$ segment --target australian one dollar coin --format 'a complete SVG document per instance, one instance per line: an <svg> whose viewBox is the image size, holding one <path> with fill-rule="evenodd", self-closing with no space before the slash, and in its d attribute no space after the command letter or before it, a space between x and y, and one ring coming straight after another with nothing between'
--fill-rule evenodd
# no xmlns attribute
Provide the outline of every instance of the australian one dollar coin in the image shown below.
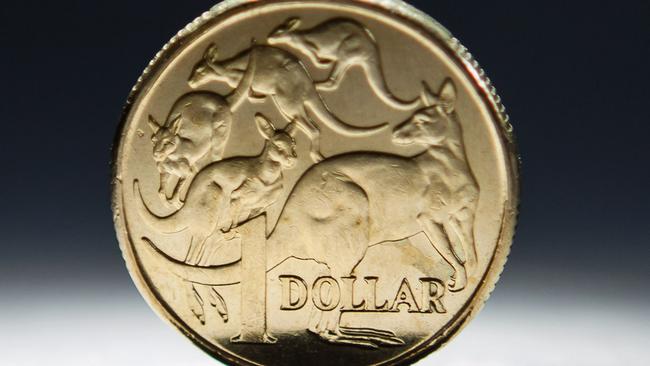
<svg viewBox="0 0 650 366"><path fill-rule="evenodd" d="M153 59L129 96L115 144L113 167L113 205L115 225L126 264L139 290L154 310L202 349L224 363L236 365L390 365L414 363L450 340L482 307L503 269L512 239L518 202L517 161L510 124L491 83L465 48L432 18L402 2L385 0L248 1L236 0L220 3L180 31Z"/></svg>

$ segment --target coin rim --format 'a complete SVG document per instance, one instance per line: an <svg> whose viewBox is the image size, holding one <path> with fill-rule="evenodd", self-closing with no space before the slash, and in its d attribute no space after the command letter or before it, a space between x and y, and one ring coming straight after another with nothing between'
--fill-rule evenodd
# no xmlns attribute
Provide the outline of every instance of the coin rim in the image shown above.
<svg viewBox="0 0 650 366"><path fill-rule="evenodd" d="M467 302L448 323L426 341L395 357L378 363L378 365L402 365L412 363L443 347L471 321L485 304L501 275L509 254L517 219L519 200L519 174L520 162L512 127L500 99L490 81L472 56L450 32L428 15L402 1L390 0L366 0L362 1L330 0L325 3L361 7L399 20L419 30L424 31L424 36L442 49L453 63L464 72L492 114L505 155L508 198L505 202L501 228L493 256L484 276ZM140 95L148 92L147 88L175 53L223 19L259 6L282 3L297 3L293 0L260 0L253 2L246 0L226 0L210 9L181 30L161 49L147 66L131 91L124 106L113 144L111 164L112 211L116 233L128 271L140 293L157 315L176 328L207 354L222 362L228 362L238 365L256 365L232 352L213 344L199 335L179 317L157 295L143 272L133 251L131 240L122 213L122 185L120 174L123 147L121 143L125 133L131 109Z"/></svg>

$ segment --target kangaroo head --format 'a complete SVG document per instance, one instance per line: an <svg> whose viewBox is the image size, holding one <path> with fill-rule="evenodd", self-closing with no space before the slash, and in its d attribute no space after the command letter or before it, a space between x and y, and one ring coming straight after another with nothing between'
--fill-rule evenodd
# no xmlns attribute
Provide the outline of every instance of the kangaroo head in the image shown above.
<svg viewBox="0 0 650 366"><path fill-rule="evenodd" d="M260 114L255 115L256 124L259 131L266 141L265 149L263 155L267 159L279 163L283 169L289 169L295 166L297 159L295 140L292 135L294 131L295 126L293 122L289 124L282 130L277 130L272 123Z"/></svg>
<svg viewBox="0 0 650 366"><path fill-rule="evenodd" d="M434 146L441 145L447 138L455 138L457 128L453 113L455 108L456 98L456 92L455 87L452 81L447 79L443 84L438 94L433 94L425 83L422 95L423 103L425 107L419 110L410 118L396 127L393 132L393 136L392 141L397 144L404 145L412 144L416 143L428 146Z"/></svg>
<svg viewBox="0 0 650 366"><path fill-rule="evenodd" d="M295 31L299 28L301 24L301 20L298 18L289 18L282 24L276 28L271 32L267 38L268 43L272 45L293 43L296 34Z"/></svg>
<svg viewBox="0 0 650 366"><path fill-rule="evenodd" d="M152 116L149 116L148 123L153 133L151 139L153 146L153 157L156 162L160 163L166 160L168 156L172 154L180 143L180 138L178 134L181 126L181 115L179 115L171 121L168 125L158 123Z"/></svg>
<svg viewBox="0 0 650 366"><path fill-rule="evenodd" d="M194 88L200 84L210 80L226 81L222 66L221 68L218 61L218 49L216 44L211 44L205 51L201 60L194 67L188 81L190 86Z"/></svg>

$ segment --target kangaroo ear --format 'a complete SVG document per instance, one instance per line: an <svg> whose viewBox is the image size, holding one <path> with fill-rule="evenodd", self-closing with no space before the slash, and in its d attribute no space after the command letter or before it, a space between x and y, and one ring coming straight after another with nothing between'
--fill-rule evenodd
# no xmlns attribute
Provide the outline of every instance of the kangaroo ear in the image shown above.
<svg viewBox="0 0 650 366"><path fill-rule="evenodd" d="M446 79L441 87L438 98L439 102L443 109L447 113L452 113L455 107L457 96L455 86L451 79Z"/></svg>
<svg viewBox="0 0 650 366"><path fill-rule="evenodd" d="M287 27L287 31L294 31L300 27L301 23L301 22L300 18L294 17L296 18L292 18L288 19L286 23Z"/></svg>
<svg viewBox="0 0 650 366"><path fill-rule="evenodd" d="M438 99L432 91L426 82L423 82L423 88L421 94L421 99L424 106L429 107L430 107L437 104L438 103Z"/></svg>
<svg viewBox="0 0 650 366"><path fill-rule="evenodd" d="M258 113L255 116L256 125L258 130L261 134L266 140L270 140L273 136L276 130L272 123L262 115Z"/></svg>
<svg viewBox="0 0 650 366"><path fill-rule="evenodd" d="M154 134L158 132L158 131L161 127L161 125L156 121L152 115L149 115L147 122L148 125Z"/></svg>
<svg viewBox="0 0 650 366"><path fill-rule="evenodd" d="M178 131L179 133L181 127L182 115L180 114L173 119L168 128L174 135L178 134Z"/></svg>
<svg viewBox="0 0 650 366"><path fill-rule="evenodd" d="M295 138L296 130L296 124L295 122L291 122L285 126L284 131L287 134L293 138L294 136Z"/></svg>
<svg viewBox="0 0 650 366"><path fill-rule="evenodd" d="M218 59L218 49L217 44L213 43L208 46L208 47L204 53L203 58L208 61L211 62L216 62Z"/></svg>

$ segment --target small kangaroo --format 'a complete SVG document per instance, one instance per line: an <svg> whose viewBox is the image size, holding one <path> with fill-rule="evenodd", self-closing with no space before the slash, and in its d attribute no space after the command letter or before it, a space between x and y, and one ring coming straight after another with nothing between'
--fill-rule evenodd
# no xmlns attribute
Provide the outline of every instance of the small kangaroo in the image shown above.
<svg viewBox="0 0 650 366"><path fill-rule="evenodd" d="M331 71L327 80L316 85L319 90L333 90L338 88L346 72L353 66L358 66L362 68L374 92L385 103L393 108L401 110L412 110L420 106L420 98L413 101L402 101L393 95L386 84L382 68L379 50L374 37L369 30L359 23L350 19L339 18L329 20L309 29L299 30L301 23L300 18L291 18L271 32L268 38L268 43L272 45L286 45L299 51L311 59L313 64L320 68L330 67Z"/></svg>
<svg viewBox="0 0 650 366"><path fill-rule="evenodd" d="M205 92L196 92L186 94L178 99L173 106L165 123L160 123L150 114L148 122L152 132L153 156L160 174L159 193L164 202L171 203L176 206L184 201L193 175L206 165L222 158L225 145L231 130L232 116L228 105L225 99L216 94Z"/></svg>
<svg viewBox="0 0 650 366"><path fill-rule="evenodd" d="M283 130L276 130L272 123L258 113L255 119L259 131L266 141L262 154L252 157L236 157L214 162L200 171L192 181L188 191L187 198L182 207L166 217L156 216L145 204L139 190L138 182L134 181L134 188L138 198L136 199L142 219L160 232L171 233L188 230L192 233L192 240L185 261L191 264L199 263L205 250L205 241L216 231L226 232L243 222L264 213L268 207L276 202L283 189L283 170L290 169L296 164L295 140L290 135L295 125L290 124ZM214 239L219 241L224 235L217 235Z"/></svg>
<svg viewBox="0 0 650 366"><path fill-rule="evenodd" d="M274 102L283 116L289 121L295 121L297 126L307 135L311 142L310 154L315 163L322 160L319 141L320 129L307 110L314 113L329 127L335 131L346 136L363 136L375 133L386 127L386 123L371 127L356 127L348 125L333 115L315 88L311 77L302 63L290 53L279 48L255 45L230 59L220 60L216 45L211 45L206 50L201 61L196 64L189 79L190 86L196 87L210 81L223 82L235 89L227 98L232 108L236 108L246 96L260 101L269 96Z"/></svg>
<svg viewBox="0 0 650 366"><path fill-rule="evenodd" d="M266 240L267 271L291 257L326 264L334 278L350 276L364 257L370 246L410 238L423 232L432 245L453 268L455 273L447 286L453 291L460 291L466 286L467 274L476 267L476 255L473 229L479 189L466 159L462 131L455 112L456 92L452 81L446 80L436 96L426 88L423 93L424 107L393 130L393 142L397 144L419 144L427 147L424 152L412 157L381 153L355 152L332 157L308 169L296 184L289 196L277 224ZM330 311L320 312L316 325L310 324L309 329L328 342L375 347L380 344L397 345L404 342L388 330L340 327L341 310L336 308ZM198 267L171 261L158 249L146 244L137 249L146 251L179 276L189 281L213 285L237 283L241 278L241 261L222 266L210 267Z"/></svg>

